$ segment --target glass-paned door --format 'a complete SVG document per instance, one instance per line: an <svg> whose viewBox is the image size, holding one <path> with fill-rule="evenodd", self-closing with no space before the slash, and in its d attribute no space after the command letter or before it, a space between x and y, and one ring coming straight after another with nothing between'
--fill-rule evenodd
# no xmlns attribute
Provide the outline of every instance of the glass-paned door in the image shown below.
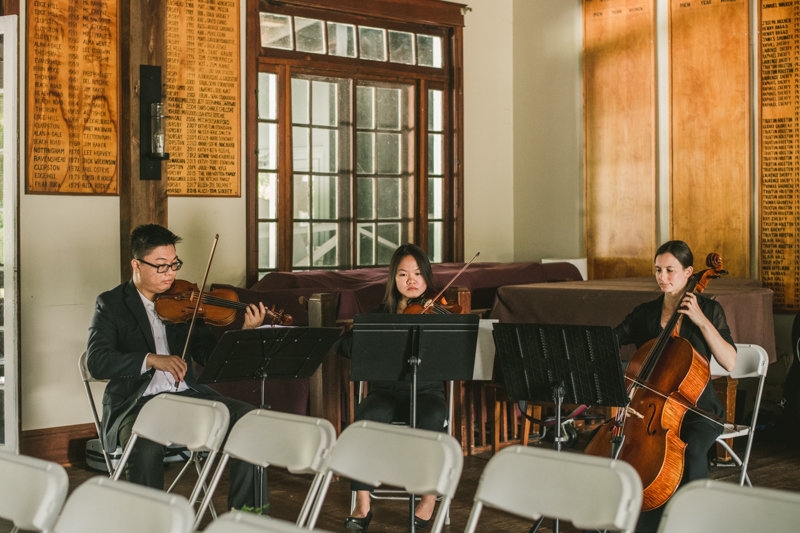
<svg viewBox="0 0 800 533"><path fill-rule="evenodd" d="M16 246L16 229L17 209L16 205L17 167L17 110L16 105L18 92L17 65L17 16L0 17L0 123L0 351L0 433L0 449L16 452L18 448L19 423L18 419L17 342L16 273L17 269Z"/></svg>
<svg viewBox="0 0 800 533"><path fill-rule="evenodd" d="M427 122L428 139L427 164L428 188L428 252L430 261L435 263L443 261L444 236L445 160L444 109L444 92L440 90L428 90L428 113Z"/></svg>
<svg viewBox="0 0 800 533"><path fill-rule="evenodd" d="M278 192L279 151L278 112L278 74L266 72L258 72L257 104L257 162L258 174L256 190L257 206L258 266L260 272L276 270L278 261L278 207L279 203Z"/></svg>

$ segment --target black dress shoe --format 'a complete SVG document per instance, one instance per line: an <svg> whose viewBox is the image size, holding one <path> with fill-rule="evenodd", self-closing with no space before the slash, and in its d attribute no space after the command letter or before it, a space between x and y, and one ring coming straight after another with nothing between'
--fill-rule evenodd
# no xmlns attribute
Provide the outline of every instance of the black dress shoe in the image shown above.
<svg viewBox="0 0 800 533"><path fill-rule="evenodd" d="M367 530L373 515L372 510L370 510L365 518L358 518L351 516L347 518L344 525L347 529L358 530L366 531Z"/></svg>
<svg viewBox="0 0 800 533"><path fill-rule="evenodd" d="M415 515L414 518L414 522L415 530L423 530L427 528L430 521L430 519L426 520L420 518Z"/></svg>

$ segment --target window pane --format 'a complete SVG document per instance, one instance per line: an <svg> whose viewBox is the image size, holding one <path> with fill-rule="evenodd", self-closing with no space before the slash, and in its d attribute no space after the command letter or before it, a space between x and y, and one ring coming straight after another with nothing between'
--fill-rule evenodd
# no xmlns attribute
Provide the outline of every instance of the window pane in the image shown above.
<svg viewBox="0 0 800 533"><path fill-rule="evenodd" d="M374 174L375 170L374 159L374 151L375 134L371 133L357 132L357 172L360 174Z"/></svg>
<svg viewBox="0 0 800 533"><path fill-rule="evenodd" d="M377 133L377 174L400 174L400 154L401 138L400 134L390 133Z"/></svg>
<svg viewBox="0 0 800 533"><path fill-rule="evenodd" d="M359 219L371 219L375 218L374 207L374 178L357 178L357 215Z"/></svg>
<svg viewBox="0 0 800 533"><path fill-rule="evenodd" d="M295 124L309 124L309 80L292 78L292 122Z"/></svg>
<svg viewBox="0 0 800 533"><path fill-rule="evenodd" d="M389 39L390 61L395 63L410 64L415 64L414 33L391 31L388 32Z"/></svg>
<svg viewBox="0 0 800 533"><path fill-rule="evenodd" d="M324 54L326 53L324 30L323 25L323 21L299 17L295 17L295 29L296 35L297 51Z"/></svg>
<svg viewBox="0 0 800 533"><path fill-rule="evenodd" d="M294 267L307 267L311 266L310 261L310 224L306 222L296 223L293 224L293 261L292 263Z"/></svg>
<svg viewBox="0 0 800 533"><path fill-rule="evenodd" d="M377 202L377 219L395 219L400 218L401 206L401 190L402 180L399 178L382 178L377 180L378 189Z"/></svg>
<svg viewBox="0 0 800 533"><path fill-rule="evenodd" d="M428 134L428 148L429 152L428 159L428 173L432 175L443 175L443 159L444 155L443 136L442 134Z"/></svg>
<svg viewBox="0 0 800 533"><path fill-rule="evenodd" d="M369 60L386 61L386 31L383 29L359 26L359 44L360 58Z"/></svg>
<svg viewBox="0 0 800 533"><path fill-rule="evenodd" d="M310 184L308 175L294 175L294 185L293 189L294 197L293 202L294 206L293 215L294 219L310 219L310 195L309 186Z"/></svg>
<svg viewBox="0 0 800 533"><path fill-rule="evenodd" d="M277 218L277 174L265 173L259 173L258 178L258 218L263 219L273 219Z"/></svg>
<svg viewBox="0 0 800 533"><path fill-rule="evenodd" d="M307 172L310 170L309 157L309 138L310 128L302 127L293 127L293 153L294 171Z"/></svg>
<svg viewBox="0 0 800 533"><path fill-rule="evenodd" d="M337 266L338 262L338 234L338 227L336 223L324 223L320 224L315 224L313 228L313 234L314 248L313 250L314 266Z"/></svg>
<svg viewBox="0 0 800 533"><path fill-rule="evenodd" d="M428 255L431 262L439 263L443 261L443 222L431 222L427 225L429 226L429 233L428 237L429 247Z"/></svg>
<svg viewBox="0 0 800 533"><path fill-rule="evenodd" d="M399 130L401 121L400 112L400 89L377 88L377 129L386 129Z"/></svg>
<svg viewBox="0 0 800 533"><path fill-rule="evenodd" d="M444 202L443 191L443 178L428 178L428 215L430 219L443 219L443 206Z"/></svg>
<svg viewBox="0 0 800 533"><path fill-rule="evenodd" d="M258 224L258 269L275 269L277 266L277 222L262 222Z"/></svg>
<svg viewBox="0 0 800 533"><path fill-rule="evenodd" d="M442 46L440 37L417 34L417 47L418 65L438 68L442 68Z"/></svg>
<svg viewBox="0 0 800 533"><path fill-rule="evenodd" d="M337 84L318 81L312 81L312 113L313 117L312 121L313 125L328 126L337 126Z"/></svg>
<svg viewBox="0 0 800 533"><path fill-rule="evenodd" d="M399 247L401 238L401 228L399 223L382 223L377 225L377 254L378 264L388 264L395 250Z"/></svg>
<svg viewBox="0 0 800 533"><path fill-rule="evenodd" d="M258 91L257 95L258 103L258 119L277 120L277 75L269 73L258 72Z"/></svg>
<svg viewBox="0 0 800 533"><path fill-rule="evenodd" d="M265 47L292 50L293 48L291 17L289 16L260 12L261 39L261 46Z"/></svg>
<svg viewBox="0 0 800 533"><path fill-rule="evenodd" d="M375 87L357 87L357 127L363 129L374 129L375 127L374 109L375 91Z"/></svg>
<svg viewBox="0 0 800 533"><path fill-rule="evenodd" d="M268 170L277 170L277 158L278 154L277 145L277 124L267 123L258 123L258 168Z"/></svg>
<svg viewBox="0 0 800 533"><path fill-rule="evenodd" d="M443 91L437 90L428 90L428 127L429 131L439 132L443 131Z"/></svg>
<svg viewBox="0 0 800 533"><path fill-rule="evenodd" d="M338 194L337 189L337 178L334 176L313 176L313 185L312 189L313 205L312 215L314 219L337 219Z"/></svg>
<svg viewBox="0 0 800 533"><path fill-rule="evenodd" d="M371 265L375 264L374 255L374 251L375 229L374 224L358 224L358 248L357 253L359 266Z"/></svg>
<svg viewBox="0 0 800 533"><path fill-rule="evenodd" d="M355 26L331 22L327 22L328 34L328 41L329 55L356 58L355 41Z"/></svg>
<svg viewBox="0 0 800 533"><path fill-rule="evenodd" d="M337 172L337 136L338 134L336 130L321 129L313 128L312 133L312 172L320 172L333 173Z"/></svg>

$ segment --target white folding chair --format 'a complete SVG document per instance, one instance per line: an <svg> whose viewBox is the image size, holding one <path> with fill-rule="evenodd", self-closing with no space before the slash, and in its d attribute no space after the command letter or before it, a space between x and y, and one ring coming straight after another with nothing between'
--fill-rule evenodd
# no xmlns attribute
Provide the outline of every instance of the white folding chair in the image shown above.
<svg viewBox="0 0 800 533"><path fill-rule="evenodd" d="M230 417L227 407L223 403L171 394L160 394L146 403L137 417L132 429L132 434L113 476L114 481L119 479L133 447L139 436L166 446L174 444L185 446L192 454L167 492L171 492L190 465L194 464L198 471L198 479L189 498L189 502L196 502L201 488L205 488L205 481L215 457L226 435ZM205 451L208 455L202 468L200 456Z"/></svg>
<svg viewBox="0 0 800 533"><path fill-rule="evenodd" d="M150 488L97 476L80 485L70 496L54 528L54 533L106 533L110 531L117 533L190 533L192 529L193 510L188 501L180 495L169 494Z"/></svg>
<svg viewBox="0 0 800 533"><path fill-rule="evenodd" d="M211 499L227 463L231 457L265 468L270 465L286 468L289 472L299 474L316 474L309 490L297 521L298 526L304 525L307 520L315 497L321 484L327 460L336 442L336 431L332 424L324 419L265 410L256 410L248 413L236 422L230 433L226 442L221 459L197 514L194 526L196 530Z"/></svg>
<svg viewBox="0 0 800 533"><path fill-rule="evenodd" d="M307 529L312 529L318 517L333 474L341 475L376 487L383 484L401 487L410 494L420 495L433 494L443 497L433 523L432 533L440 533L461 474L463 458L460 444L452 437L443 433L367 421L361 421L350 425L342 432L331 455L326 475L318 496L314 504Z"/></svg>
<svg viewBox="0 0 800 533"><path fill-rule="evenodd" d="M68 488L68 479L65 469L58 464L30 457L0 451L0 513L0 517L12 521L14 525L12 533L16 532L20 529L50 532L65 500Z"/></svg>
<svg viewBox="0 0 800 533"><path fill-rule="evenodd" d="M271 517L255 515L251 513L232 511L232 512L221 515L219 519L208 526L203 532L208 533L307 533L308 530L290 522L269 518ZM315 531L322 533L320 529Z"/></svg>
<svg viewBox="0 0 800 533"><path fill-rule="evenodd" d="M768 356L765 350L758 345L744 344L736 344L737 352L737 358L736 365L733 371L729 372L723 368L712 357L710 367L712 376L728 376L738 379L757 377L759 379L752 418L749 426L745 426L730 424L725 424L723 432L717 439L717 443L727 450L737 465L741 467L741 472L739 482L740 487L746 481L748 485L752 486L747 471L762 393L768 368ZM748 437L744 457L742 460L731 448L725 440L744 436Z"/></svg>
<svg viewBox="0 0 800 533"><path fill-rule="evenodd" d="M797 531L800 520L800 493L761 488L743 487L724 482L703 479L694 481L680 488L667 504L658 531L660 533L749 533L758 531L771 532Z"/></svg>
<svg viewBox="0 0 800 533"><path fill-rule="evenodd" d="M90 384L94 382L105 382L108 380L100 380L93 378L88 369L87 362L87 352L85 351L79 356L79 370L91 409L94 422L98 435L97 443L103 457L109 476L112 476L114 471L114 463L111 456L119 458L123 452L119 445L111 454L105 449L103 441L103 434L102 425L94 399ZM87 462L92 466L89 448L96 449L95 447L87 444Z"/></svg>
<svg viewBox="0 0 800 533"><path fill-rule="evenodd" d="M638 473L626 462L572 453L511 445L493 456L483 471L465 533L474 533L483 507L487 506L536 521L543 516L570 521L579 529L607 529L634 532L642 501L642 485Z"/></svg>

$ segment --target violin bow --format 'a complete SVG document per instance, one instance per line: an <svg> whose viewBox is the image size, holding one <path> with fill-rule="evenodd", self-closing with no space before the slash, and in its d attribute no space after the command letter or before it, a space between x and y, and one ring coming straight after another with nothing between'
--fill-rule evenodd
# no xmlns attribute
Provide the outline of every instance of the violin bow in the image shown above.
<svg viewBox="0 0 800 533"><path fill-rule="evenodd" d="M205 273L198 297L190 323L190 326L186 341L181 358L188 363L186 358L190 341L199 307L202 301L208 276L219 238L219 234L216 234L212 245L211 252L207 265ZM176 392L179 386L179 381L175 381Z"/></svg>
<svg viewBox="0 0 800 533"><path fill-rule="evenodd" d="M462 268L448 283L435 297L427 302L423 308L426 310L433 306L437 300L441 297L452 284L470 265L480 254L480 252L477 252L470 261L466 264Z"/></svg>

